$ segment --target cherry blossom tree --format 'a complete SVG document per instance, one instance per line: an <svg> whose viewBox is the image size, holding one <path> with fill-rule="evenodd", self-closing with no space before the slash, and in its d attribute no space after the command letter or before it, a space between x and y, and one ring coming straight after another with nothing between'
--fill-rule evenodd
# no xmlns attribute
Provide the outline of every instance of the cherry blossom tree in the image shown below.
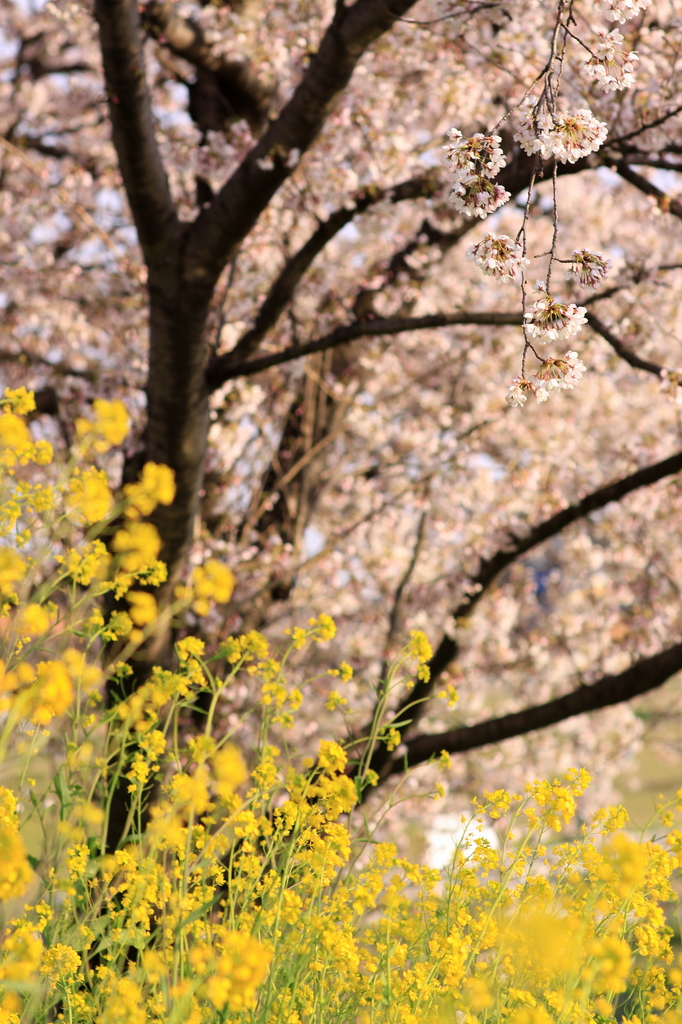
<svg viewBox="0 0 682 1024"><path fill-rule="evenodd" d="M70 449L74 420L96 396L124 399L136 426L127 449L102 462L116 486L135 480L145 461L167 464L175 471L176 499L153 513L170 573L161 600L210 555L232 567L238 583L231 601L183 624L206 639L253 628L274 632L324 610L338 619L337 647L322 667L353 661L351 737L360 738L377 692L367 685L413 626L425 629L435 648L430 670L397 709L395 741L374 752L373 768L386 778L445 753L457 754L452 787L516 776L582 755L598 765L606 790L640 738L643 725L625 701L660 687L682 668L679 617L680 408L679 306L682 266L680 179L682 22L668 0L389 0L235 0L223 3L51 0L39 7L3 0L0 38L3 366L7 384L27 383L38 392L34 432ZM138 669L171 658L171 633L158 633L139 654ZM330 679L320 679L309 729L324 729ZM667 688L666 709L676 714L678 697ZM240 694L233 692L226 713L238 715Z"/></svg>

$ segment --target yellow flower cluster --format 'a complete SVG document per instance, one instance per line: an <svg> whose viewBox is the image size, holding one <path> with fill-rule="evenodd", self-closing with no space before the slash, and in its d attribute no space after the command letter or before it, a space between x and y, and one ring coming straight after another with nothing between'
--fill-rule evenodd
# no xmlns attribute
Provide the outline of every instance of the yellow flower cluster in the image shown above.
<svg viewBox="0 0 682 1024"><path fill-rule="evenodd" d="M10 608L18 603L18 595L14 585L24 578L26 571L26 561L14 551L4 548L0 548L0 614L6 614Z"/></svg>
<svg viewBox="0 0 682 1024"><path fill-rule="evenodd" d="M196 614L202 616L208 614L211 607L212 602L225 603L230 600L235 586L235 577L229 568L215 559L209 559L205 564L194 569L192 582L194 597L192 608Z"/></svg>
<svg viewBox="0 0 682 1024"><path fill-rule="evenodd" d="M50 989L55 989L59 983L64 984L73 978L81 965L81 957L72 947L62 943L57 943L56 945L45 951L40 968L40 973L51 979Z"/></svg>
<svg viewBox="0 0 682 1024"><path fill-rule="evenodd" d="M221 1011L226 1007L233 1012L255 1007L257 990L265 978L272 954L247 933L217 927L213 935L213 944L200 943L193 947L189 955L189 961L199 977L206 979L199 990L201 994L205 994L212 1006Z"/></svg>
<svg viewBox="0 0 682 1024"><path fill-rule="evenodd" d="M3 411L10 411L19 416L25 416L36 410L35 398L34 393L28 391L24 386L17 389L6 388L4 392L4 396L0 401Z"/></svg>
<svg viewBox="0 0 682 1024"><path fill-rule="evenodd" d="M31 689L30 716L32 722L45 726L56 716L62 715L72 704L74 697L74 686L70 675L64 662L59 660L38 663L35 681Z"/></svg>
<svg viewBox="0 0 682 1024"><path fill-rule="evenodd" d="M174 473L168 466L148 462L143 467L139 482L124 485L123 492L128 501L125 510L126 516L133 519L151 515L158 504L171 505L175 497L176 491Z"/></svg>
<svg viewBox="0 0 682 1024"><path fill-rule="evenodd" d="M19 833L19 823L16 811L16 799L13 793L5 787L0 787L0 902L23 894L27 887L32 874L22 839Z"/></svg>
<svg viewBox="0 0 682 1024"><path fill-rule="evenodd" d="M119 557L120 565L124 572L132 574L138 572L154 562L157 558L161 549L161 542L158 532L152 523L132 522L127 526L117 531L112 542L112 549Z"/></svg>
<svg viewBox="0 0 682 1024"><path fill-rule="evenodd" d="M417 677L422 680L427 681L430 677L430 671L428 667L428 663L431 659L433 655L432 649L427 637L422 631L416 630L410 631L410 643L408 649L409 656L416 658L418 663Z"/></svg>
<svg viewBox="0 0 682 1024"><path fill-rule="evenodd" d="M102 541L97 539L87 543L79 550L73 548L69 550L66 556L60 555L56 556L59 563L64 565L65 571L75 582L87 588L95 579L100 580L104 578L107 572L111 561L111 557Z"/></svg>
<svg viewBox="0 0 682 1024"><path fill-rule="evenodd" d="M117 599L129 593L130 613L116 612L109 623L89 618L88 630L99 634L104 642L123 637L138 644L157 622L158 607L150 588L159 586L167 579L167 567L158 558L162 543L154 525L138 520L152 512L158 503L171 503L176 489L170 468L147 462L138 483L126 485L121 506L113 494L105 471L94 465L77 465L55 486L18 478L16 468L30 461L47 464L52 458L51 449L40 441L34 444L25 417L35 408L34 395L22 388L6 392L0 403L0 468L6 471L0 482L0 535L9 539L5 547L0 548L0 615L5 615L19 603L19 583L32 577L35 568L15 550L39 531L48 539L57 526L60 536L48 540L63 579L67 578L85 588L91 588L91 601L112 589ZM97 400L93 404L93 418L76 421L77 452L82 461L98 456L124 440L130 422L122 402ZM17 641L15 655L33 638L45 637L56 623L56 605L34 602L11 620ZM128 523L113 534L109 548L97 535L121 507ZM34 723L43 724L52 716L50 699L44 708L35 708ZM78 527L90 528L88 537L69 545L69 532ZM2 696L2 707L7 709L12 701ZM55 707L60 709L65 701L57 700ZM5 685L5 695L13 688Z"/></svg>
<svg viewBox="0 0 682 1024"><path fill-rule="evenodd" d="M558 817L569 820L589 779L585 770L567 772L553 783L532 783L525 798L498 789L476 804L467 841L460 844L445 875L399 857L393 845L372 844L357 869L350 869L353 839L351 817L359 796L343 746L334 739L321 740L316 757L297 768L271 743L262 744L250 775L238 746L216 742L209 729L178 748L176 728L166 731L169 704L179 709L195 685L193 665L200 665L202 685L217 696L201 639L189 635L178 643L179 672L157 669L150 681L120 705L110 731L120 751L120 724L134 729L136 752L127 772L131 793L142 805L150 779L165 764L172 774L138 839L131 833L113 856L98 857L89 843L77 839L65 854L68 882L55 877L47 889L63 894L48 915L72 916L71 932L49 929L56 937L45 946L31 934L45 934L46 912L39 909L15 924L0 980L20 979L15 1011L30 1012L32 979L39 976L89 1024L182 1021L216 1024L228 1014L252 1013L254 1021L362 1021L372 1006L375 1020L386 1024L459 1019L476 1024L484 1013L491 1023L574 1021L601 1024L622 997L657 1014L682 999L676 976L657 969L671 959L670 934L661 905L671 898L670 877L679 864L675 853L654 842L639 843L621 831L628 821L620 807L598 813L579 838L548 848ZM505 821L508 835L530 822L526 837L496 851L481 833L486 817ZM235 639L231 672L243 670L268 651L256 634ZM84 966L95 935L108 956L94 974ZM6 790L6 815L16 833L16 805ZM107 914L102 926L97 892L106 892ZM138 949L137 964L114 951ZM670 849L682 847L681 833L672 831ZM645 1013L640 1024L655 1024Z"/></svg>
<svg viewBox="0 0 682 1024"><path fill-rule="evenodd" d="M50 444L43 440L33 441L30 431L24 419L4 406L0 412L0 467L11 474L17 465L26 465L31 462L37 465L46 465L51 461L53 452Z"/></svg>
<svg viewBox="0 0 682 1024"><path fill-rule="evenodd" d="M72 675L73 668L61 660L52 660L38 663L35 669L28 661L20 661L9 671L4 662L0 660L0 712L6 712L12 709L14 714L41 726L47 726L54 717L64 714L71 706L75 693Z"/></svg>
<svg viewBox="0 0 682 1024"><path fill-rule="evenodd" d="M112 447L122 444L128 434L129 426L129 418L125 405L119 400L109 401L102 399L96 399L93 404L94 419L82 418L77 418L75 422L76 436L80 442L84 451L90 450L100 454L107 452Z"/></svg>
<svg viewBox="0 0 682 1024"><path fill-rule="evenodd" d="M91 525L107 518L114 506L114 499L108 484L106 473L94 467L90 467L82 471L76 466L69 482L69 492L67 500L67 508L76 521L87 525Z"/></svg>

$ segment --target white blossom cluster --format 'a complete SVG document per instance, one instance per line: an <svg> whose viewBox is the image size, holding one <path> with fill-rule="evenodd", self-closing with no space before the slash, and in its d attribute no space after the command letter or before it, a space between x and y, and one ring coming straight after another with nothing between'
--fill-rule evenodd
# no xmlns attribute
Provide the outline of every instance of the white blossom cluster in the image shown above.
<svg viewBox="0 0 682 1024"><path fill-rule="evenodd" d="M538 403L546 402L552 390L571 389L577 384L586 368L575 351L570 351L561 359L546 359L532 378L518 376L512 380L506 400L510 406L523 406L529 397L535 397Z"/></svg>
<svg viewBox="0 0 682 1024"><path fill-rule="evenodd" d="M487 233L483 239L469 248L466 253L467 258L478 266L484 274L506 282L514 281L520 268L529 262L522 254L522 245L506 235L497 236L492 233Z"/></svg>
<svg viewBox="0 0 682 1024"><path fill-rule="evenodd" d="M453 128L446 133L450 143L443 147L446 153L446 158L457 172L478 172L488 177L495 177L506 164L506 159L500 146L501 136L477 133L471 137L466 137L457 129Z"/></svg>
<svg viewBox="0 0 682 1024"><path fill-rule="evenodd" d="M577 334L587 320L585 316L586 308L572 303L564 303L557 301L550 295L544 292L539 282L537 287L543 292L538 300L534 302L530 310L524 313L526 332L541 343L567 339Z"/></svg>
<svg viewBox="0 0 682 1024"><path fill-rule="evenodd" d="M574 163L579 159L599 150L607 135L608 129L607 124L594 118L590 110L585 108L572 113L537 113L535 106L526 106L520 110L520 121L514 138L528 155L539 153L543 159L555 158L561 163Z"/></svg>
<svg viewBox="0 0 682 1024"><path fill-rule="evenodd" d="M543 382L547 390L571 389L577 384L586 368L575 351L568 351L564 357L559 359L549 358L543 361L535 376L539 380Z"/></svg>
<svg viewBox="0 0 682 1024"><path fill-rule="evenodd" d="M455 171L455 178L449 198L459 212L483 219L508 201L510 193L492 179L506 163L500 144L500 136L477 133L471 137L464 137L460 131L453 128L448 133L449 143L445 146L446 158Z"/></svg>
<svg viewBox="0 0 682 1024"><path fill-rule="evenodd" d="M449 199L458 211L470 216L477 216L484 220L488 214L493 212L509 200L511 194L500 185L481 175L469 174L455 181Z"/></svg>
<svg viewBox="0 0 682 1024"><path fill-rule="evenodd" d="M651 0L603 0L609 8L606 12L606 16L607 20L623 23L641 13L649 7Z"/></svg>
<svg viewBox="0 0 682 1024"><path fill-rule="evenodd" d="M616 28L610 32L599 31L600 41L595 50L594 54L587 58L583 65L584 72L589 76L595 79L598 86L605 92L622 90L635 84L634 63L638 61L639 57L636 51L625 51L619 46L623 41L623 35Z"/></svg>
<svg viewBox="0 0 682 1024"><path fill-rule="evenodd" d="M537 381L532 380L519 375L513 379L505 400L509 405L513 407L517 406L521 407L525 404L529 396L534 396L539 403L546 401L549 397L549 393L542 383Z"/></svg>
<svg viewBox="0 0 682 1024"><path fill-rule="evenodd" d="M584 249L573 251L569 267L565 275L567 279L573 279L583 287L594 289L603 280L607 277L612 265L611 261L600 254Z"/></svg>

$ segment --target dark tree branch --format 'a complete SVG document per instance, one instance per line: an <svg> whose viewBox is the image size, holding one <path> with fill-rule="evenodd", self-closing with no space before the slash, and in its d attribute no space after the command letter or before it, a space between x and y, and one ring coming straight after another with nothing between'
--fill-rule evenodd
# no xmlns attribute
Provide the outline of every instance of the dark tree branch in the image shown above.
<svg viewBox="0 0 682 1024"><path fill-rule="evenodd" d="M425 176L404 183L386 191L381 191L359 208L360 199L355 199L358 210L339 209L315 233L284 269L263 304L253 327L245 333L231 352L213 358L209 365L207 376L209 389L214 390L227 380L237 376L249 375L314 352L338 345L361 335L354 334L349 338L342 332L357 325L346 325L307 346L293 346L279 353L246 363L244 357L253 353L257 344L274 324L290 299L304 272L329 239L358 213L388 194L394 202L432 194L438 190L438 183L433 177ZM443 256L477 225L473 218L461 218L452 231L445 231L433 225L425 218L414 238L394 254L385 273L386 284L390 282L402 271L413 272L405 260L426 240L426 244L437 246ZM528 186L534 163L519 150L514 152L513 159L501 173L498 179L513 195ZM562 167L561 172L573 174L592 167L594 162L587 159ZM551 176L551 163L541 169L539 181ZM516 323L521 321L495 320L496 324ZM417 324L413 329L438 325L428 323L424 325ZM397 333L392 330L377 333Z"/></svg>
<svg viewBox="0 0 682 1024"><path fill-rule="evenodd" d="M123 180L142 248L148 263L155 264L164 260L168 244L178 243L181 229L156 141L149 93L146 80L139 11L137 0L96 0L95 15L98 23L114 145L117 152Z"/></svg>
<svg viewBox="0 0 682 1024"><path fill-rule="evenodd" d="M585 686L544 704L530 707L518 712L434 735L420 735L407 740L405 755L392 761L385 772L386 776L402 772L407 768L423 763L441 752L460 753L556 724L574 716L624 702L657 688L682 669L682 643L678 643L652 656L641 659L621 674L604 676L592 685Z"/></svg>
<svg viewBox="0 0 682 1024"><path fill-rule="evenodd" d="M635 150L627 150L625 153L628 163L640 166L649 166L659 169L668 170L682 174L682 164L678 163L672 163L664 156L654 156Z"/></svg>
<svg viewBox="0 0 682 1024"><path fill-rule="evenodd" d="M200 26L193 21L178 14L173 3L152 1L145 10L145 20L161 44L166 46L175 54L214 78L220 98L224 99L224 110L223 121L231 117L245 117L253 131L260 131L266 118L272 96L272 90L259 80L247 61L228 60L216 53L206 41ZM208 127L221 127L224 125L216 124Z"/></svg>
<svg viewBox="0 0 682 1024"><path fill-rule="evenodd" d="M490 557L482 559L477 574L469 580L469 592L451 614L455 622L469 617L481 599L504 569L535 547L566 529L571 524L611 502L619 501L634 490L651 485L682 470L682 451L666 459L639 470L615 482L597 490L538 524L523 538L512 536L509 544ZM457 656L460 650L458 640L445 634L441 640L429 664L431 678L427 681L418 681L396 713L398 722L409 718L411 726L422 717L426 709L425 702L431 695L438 678ZM385 772L391 758L383 746L375 753L371 767L381 775Z"/></svg>
<svg viewBox="0 0 682 1024"><path fill-rule="evenodd" d="M682 106L678 106L650 122L642 125L638 128L624 135L609 140L608 146L620 146L621 144L641 135L649 129L660 126L668 120L682 111Z"/></svg>
<svg viewBox="0 0 682 1024"><path fill-rule="evenodd" d="M657 267L649 268L642 266L630 270L631 276L610 287L581 300L586 307L595 303L612 297L622 291L649 279L659 272L682 269L682 263L673 263L671 264L662 264Z"/></svg>
<svg viewBox="0 0 682 1024"><path fill-rule="evenodd" d="M660 377L664 368L658 364L639 356L626 346L601 319L588 311L587 320L592 329L604 338L612 347L619 357L635 368L640 369Z"/></svg>
<svg viewBox="0 0 682 1024"><path fill-rule="evenodd" d="M356 65L369 46L392 27L396 20L408 11L416 0L392 0L390 7L387 0L358 0L351 6L339 5L303 78L290 100L256 146L246 157L207 209L202 212L195 223L188 241L185 273L188 281L208 295L233 251L255 224L262 211L318 136L335 102L350 80Z"/></svg>
<svg viewBox="0 0 682 1024"><path fill-rule="evenodd" d="M96 382L99 376L93 371L88 369L83 370L75 368L64 362L54 363L40 356L31 353L21 346L17 352L0 348L0 361L20 362L32 365L43 365L49 368L53 373L64 376L72 376Z"/></svg>
<svg viewBox="0 0 682 1024"><path fill-rule="evenodd" d="M217 358L209 369L207 379L209 389L214 390L226 381L238 377L251 375L267 369L313 353L323 351L352 341L356 338L398 334L407 331L458 325L490 325L494 326L521 325L521 312L460 312L456 313L442 313L413 318L407 317L396 317L357 321L337 328L328 334L306 344L290 346L283 351L235 365L230 365L229 360L222 356Z"/></svg>
<svg viewBox="0 0 682 1024"><path fill-rule="evenodd" d="M426 174L385 189L373 188L361 191L344 206L332 213L326 221L322 222L301 249L290 258L272 285L258 312L253 325L239 340L233 349L225 356L223 365L242 363L253 355L260 342L274 326L290 301L301 279L316 257L333 237L347 224L371 206L385 199L395 203L416 198L433 196L442 187L442 183L432 174Z"/></svg>
<svg viewBox="0 0 682 1024"><path fill-rule="evenodd" d="M682 219L682 203L670 196L631 168L626 162L622 161L616 165L616 169L620 176L645 194L656 198L660 209Z"/></svg>
<svg viewBox="0 0 682 1024"><path fill-rule="evenodd" d="M521 324L521 313L510 311L496 313L481 312L438 314L412 318L406 317L394 317L371 320L360 320L336 328L328 334L305 344L290 346L283 351L240 363L231 363L233 352L213 358L207 372L207 386L211 392L228 380L261 372L273 366L280 365L302 357L347 343L361 337L392 335L408 331L460 325L512 326ZM635 368L641 369L660 377L663 367L634 353L595 315L588 311L587 320L591 327L607 341L618 355ZM601 295L590 298L588 302L610 297L618 289L611 289Z"/></svg>
<svg viewBox="0 0 682 1024"><path fill-rule="evenodd" d="M50 52L48 33L38 31L37 35L22 39L19 50L13 62L17 70L14 76L14 81L16 81L20 67L28 66L32 80L37 81L46 75L57 74L73 74L81 72L90 72L94 70L91 65L81 61L71 62L60 62L59 58Z"/></svg>

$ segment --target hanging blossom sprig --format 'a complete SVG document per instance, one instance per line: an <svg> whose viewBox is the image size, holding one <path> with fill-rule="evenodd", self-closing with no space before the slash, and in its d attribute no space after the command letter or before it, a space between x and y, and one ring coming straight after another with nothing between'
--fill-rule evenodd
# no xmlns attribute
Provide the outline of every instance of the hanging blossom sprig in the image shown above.
<svg viewBox="0 0 682 1024"><path fill-rule="evenodd" d="M596 80L597 85L605 92L618 91L628 88L635 84L634 64L640 60L636 51L626 51L619 46L623 41L623 35L615 29L609 32L603 30L598 33L600 41L583 63L582 68L585 74Z"/></svg>
<svg viewBox="0 0 682 1024"><path fill-rule="evenodd" d="M506 402L513 407L522 407L526 402L529 397L535 397L538 403L546 401L549 397L549 392L545 387L543 382L526 378L522 374L513 379L506 397Z"/></svg>
<svg viewBox="0 0 682 1024"><path fill-rule="evenodd" d="M531 395L539 403L546 401L552 392L574 388L586 369L575 351L569 350L563 358L542 358L533 345L573 339L587 322L586 307L554 298L551 285L553 265L556 261L567 264L566 277L586 288L595 288L608 274L612 263L602 255L586 249L574 250L569 260L560 260L557 254L559 223L557 196L560 164L573 163L599 150L609 134L607 124L597 119L587 107L571 111L560 110L560 89L569 38L578 42L590 55L582 61L583 71L607 92L626 88L634 82L633 65L638 59L636 52L622 49L623 35L616 29L600 32L594 51L573 34L573 0L558 0L547 63L536 82L507 116L515 112L517 124L513 137L523 151L534 159L522 225L515 241L507 250L522 259L516 267L507 269L493 245L494 236L488 236L466 254L486 273L514 276L520 271L524 344L520 374L511 383L506 399L509 405L522 407ZM542 163L550 161L552 166L553 231L549 250L541 255L549 257L545 281L536 283L537 293L529 307L526 278L527 226L535 183L542 170ZM623 22L648 6L651 0L602 0L608 6L607 19ZM526 364L529 352L541 363L535 375L527 372ZM539 96L530 95L539 80L543 82Z"/></svg>
<svg viewBox="0 0 682 1024"><path fill-rule="evenodd" d="M594 289L607 277L613 263L600 253L595 253L584 249L573 251L569 265L565 275L567 279L573 279L583 287Z"/></svg>
<svg viewBox="0 0 682 1024"><path fill-rule="evenodd" d="M448 130L447 136L450 141L444 148L448 162L452 165L456 172L479 172L490 178L495 177L506 164L506 159L500 145L502 137L495 135L485 135L478 133L471 137L465 137L457 128Z"/></svg>
<svg viewBox="0 0 682 1024"><path fill-rule="evenodd" d="M511 194L493 179L507 163L500 145L501 139L498 135L485 135L479 133L467 138L457 129L453 128L447 134L450 141L444 148L446 152L446 159L456 173L449 199L458 211L470 216L477 216L483 219L508 201Z"/></svg>
<svg viewBox="0 0 682 1024"><path fill-rule="evenodd" d="M577 384L586 368L575 351L568 351L564 357L559 359L549 358L543 361L537 372L530 378L519 376L513 380L506 398L507 403L511 406L522 407L529 397L534 397L538 403L546 402L552 390L571 389Z"/></svg>
<svg viewBox="0 0 682 1024"><path fill-rule="evenodd" d="M516 279L518 273L522 267L529 264L529 260L524 257L521 243L512 239L506 235L496 235L492 233L488 233L477 243L469 247L466 253L467 258L478 266L485 275L493 277L505 282L510 282Z"/></svg>
<svg viewBox="0 0 682 1024"><path fill-rule="evenodd" d="M578 353L574 351L568 351L563 358L549 358L543 361L540 367L534 375L536 379L542 382L548 391L566 389L572 389L579 381L585 371L586 367L578 357Z"/></svg>
<svg viewBox="0 0 682 1024"><path fill-rule="evenodd" d="M542 343L547 343L551 341L565 340L577 334L587 321L585 314L587 308L571 303L566 303L555 300L551 295L546 292L544 282L537 281L536 289L541 294L529 310L524 313L525 327L527 335Z"/></svg>
<svg viewBox="0 0 682 1024"><path fill-rule="evenodd" d="M573 163L599 149L605 140L608 133L608 126L594 117L589 109L584 108L571 113L538 112L538 104L527 103L520 111L518 128L513 137L528 155L538 154L544 160L553 158L560 163Z"/></svg>

